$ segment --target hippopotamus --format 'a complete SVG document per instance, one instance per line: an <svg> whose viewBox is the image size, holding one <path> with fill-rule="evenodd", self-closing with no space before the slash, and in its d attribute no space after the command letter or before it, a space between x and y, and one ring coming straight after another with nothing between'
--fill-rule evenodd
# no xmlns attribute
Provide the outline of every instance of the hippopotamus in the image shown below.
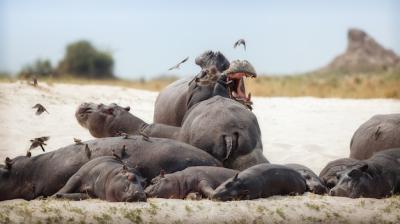
<svg viewBox="0 0 400 224"><path fill-rule="evenodd" d="M351 140L350 147L350 158L358 159L361 160L370 158L374 153L384 150L392 148L400 147L400 113L396 114L392 114L376 115L371 118L360 126L355 132Z"/></svg>
<svg viewBox="0 0 400 224"><path fill-rule="evenodd" d="M256 116L242 104L228 98L220 96L215 96L207 100L202 101L188 111L184 118L182 127L171 126L157 123L149 124L138 118L121 107L115 104L104 106L91 103L84 103L79 106L76 113L76 117L82 126L89 129L90 133L95 137L103 137L114 136L122 130L130 134L134 134L139 133L145 136L173 139L190 144L207 152L223 163L224 167L239 170L261 163L268 162L262 153L261 133Z"/></svg>
<svg viewBox="0 0 400 224"><path fill-rule="evenodd" d="M131 136L127 135L122 137L113 137L90 140L78 145L74 144L46 153L32 157L20 156L13 159L6 158L5 165L0 165L0 200L7 200L17 198L22 198L28 200L34 199L39 196L49 196L54 194L66 184L69 178L73 175L87 162L92 159L102 156L110 156L114 154L118 156L131 167L135 167L140 174L149 181L156 176L163 170L167 173L179 171L191 166L222 166L220 162L207 153L190 145L170 139L158 138L144 138L141 136Z"/></svg>
<svg viewBox="0 0 400 224"><path fill-rule="evenodd" d="M213 96L214 86L219 76L223 73L227 75L227 81L231 82L230 88L226 90L229 94L229 97L247 105L251 105L251 101L249 96L246 93L244 82L244 78L250 77L255 78L257 75L255 70L251 64L247 61L242 61L236 60L231 63L219 52L206 51L206 52L196 58L196 62L202 69L199 74L192 78L186 78L178 80L172 83L159 93L155 103L154 117L153 122L163 124L174 126L181 126L185 115L188 110L197 103L210 98Z"/></svg>
<svg viewBox="0 0 400 224"><path fill-rule="evenodd" d="M259 164L242 171L233 177L229 179L216 188L212 196L213 199L224 201L231 200L238 200L249 199L264 198L276 195L303 194L306 190L306 181L300 174L300 173L291 168L282 165L270 164L265 163L263 164Z"/></svg>
<svg viewBox="0 0 400 224"><path fill-rule="evenodd" d="M201 67L201 72L193 78L188 78L180 79L172 83L159 93L155 103L154 118L154 122L174 126L180 126L183 118L188 108L188 104L194 93L198 91L195 87L200 86L202 87L202 97L198 97L198 102L203 99L208 99L213 89L213 84L215 81L216 74L208 74L209 69L213 67L219 72L225 71L229 67L230 63L221 52L206 51L195 59L195 63ZM190 89L189 84L195 82L201 79L206 79L207 83L203 85L193 85ZM196 103L192 100L191 104Z"/></svg>
<svg viewBox="0 0 400 224"><path fill-rule="evenodd" d="M369 198L381 198L389 196L393 194L400 193L400 147L379 152L373 155L370 159L358 161L356 165L348 169L339 175L339 180L336 186L330 190L329 194L332 196L338 196L354 198L364 197Z"/></svg>
<svg viewBox="0 0 400 224"><path fill-rule="evenodd" d="M284 165L295 170L301 174L302 176L306 181L307 191L309 191L316 194L323 194L328 193L328 188L324 185L319 177L309 168L305 166L298 164L290 163L292 164L286 164Z"/></svg>
<svg viewBox="0 0 400 224"><path fill-rule="evenodd" d="M65 186L58 191L55 196L69 199L78 200L89 198L97 198L113 202L123 202L146 201L146 195L143 190L144 180L138 172L133 168L131 168L123 164L119 157L111 156L104 156L93 159L84 165L72 176L69 179Z"/></svg>
<svg viewBox="0 0 400 224"><path fill-rule="evenodd" d="M320 180L321 179L325 186L326 186L330 189L334 187L337 184L338 180L338 175L342 172L358 163L358 160L349 158L342 158L330 162L323 168L319 175Z"/></svg>
<svg viewBox="0 0 400 224"><path fill-rule="evenodd" d="M145 190L147 197L169 198L184 199L190 193L200 193L203 197L210 198L215 188L228 179L234 176L238 171L221 167L201 166L194 167L189 167L181 171L169 174L162 174L158 176L151 181L152 184L148 186Z"/></svg>

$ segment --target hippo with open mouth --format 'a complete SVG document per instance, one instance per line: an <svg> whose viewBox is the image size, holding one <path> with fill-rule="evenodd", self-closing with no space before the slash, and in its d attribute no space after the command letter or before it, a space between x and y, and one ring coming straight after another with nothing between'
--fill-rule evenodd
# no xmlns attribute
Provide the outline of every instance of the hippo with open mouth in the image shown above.
<svg viewBox="0 0 400 224"><path fill-rule="evenodd" d="M231 83L227 91L228 97L237 101L251 108L251 94L246 94L244 79L248 77L254 78L258 76L253 66L246 60L242 61L238 60L229 63L225 57L219 52L206 51L206 52L196 58L196 62L202 69L200 73L193 78L180 79L172 83L159 93L155 103L154 118L154 123L164 124L174 126L181 126L184 117L187 111L195 104L208 99L212 97L215 85L218 78L221 74L226 74L226 81Z"/></svg>

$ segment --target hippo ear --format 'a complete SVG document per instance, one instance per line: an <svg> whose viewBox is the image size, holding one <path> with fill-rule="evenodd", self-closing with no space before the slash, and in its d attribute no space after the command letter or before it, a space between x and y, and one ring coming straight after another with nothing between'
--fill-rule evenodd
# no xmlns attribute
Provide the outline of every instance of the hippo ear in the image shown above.
<svg viewBox="0 0 400 224"><path fill-rule="evenodd" d="M108 108L104 110L101 112L111 115L113 115L114 109L112 108Z"/></svg>
<svg viewBox="0 0 400 224"><path fill-rule="evenodd" d="M12 166L12 160L8 157L6 157L5 161L6 169L10 170Z"/></svg>
<svg viewBox="0 0 400 224"><path fill-rule="evenodd" d="M126 110L124 111L130 111L130 106L128 106L122 109Z"/></svg>
<svg viewBox="0 0 400 224"><path fill-rule="evenodd" d="M348 174L349 177L356 179L361 177L362 176L362 172L360 168L354 168L356 169L352 169Z"/></svg>

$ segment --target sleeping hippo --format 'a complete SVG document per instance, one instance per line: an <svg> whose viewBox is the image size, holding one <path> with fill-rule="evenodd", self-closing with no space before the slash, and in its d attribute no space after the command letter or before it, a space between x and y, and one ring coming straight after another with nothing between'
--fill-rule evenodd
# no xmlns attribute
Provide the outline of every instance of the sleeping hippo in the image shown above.
<svg viewBox="0 0 400 224"><path fill-rule="evenodd" d="M97 139L85 142L79 145L74 144L46 153L32 157L20 156L13 159L6 158L5 165L0 165L0 201L18 198L29 200L33 199L39 196L49 196L54 194L66 184L69 178L73 175L87 162L92 159L102 156L109 156L116 154L131 167L136 167L136 169L145 179L150 180L158 175L162 169L167 173L179 171L191 166L221 166L220 162L207 153L190 145L170 139L156 138L151 138L147 139L140 136L125 136L123 137L114 137Z"/></svg>
<svg viewBox="0 0 400 224"><path fill-rule="evenodd" d="M357 164L339 175L340 178L336 186L330 190L329 194L333 196L338 196L354 198L364 197L369 198L381 198L389 196L393 194L400 193L400 147L379 152L375 154L369 159L357 162Z"/></svg>
<svg viewBox="0 0 400 224"><path fill-rule="evenodd" d="M172 126L154 123L148 124L117 105L113 104L106 106L89 103L85 103L80 106L76 113L76 117L82 126L89 129L90 133L95 137L103 137L114 136L122 130L129 134L135 134L139 133L145 136L173 139L190 144L207 152L223 163L224 167L239 170L261 163L268 162L262 153L261 132L255 115L239 102L220 96L215 96L207 100L202 101L188 111L185 117L181 127Z"/></svg>
<svg viewBox="0 0 400 224"><path fill-rule="evenodd" d="M246 60L236 60L230 63L227 60L221 53L217 52L207 51L196 59L196 63L202 67L201 72L192 79L180 79L171 84L161 91L155 102L154 122L174 126L181 126L186 113L191 107L200 102L208 99L212 97L216 82L219 77L222 73L226 75L226 81L230 82L230 88L225 90L229 98L233 99L247 106L252 104L249 96L246 92L244 81L245 78L250 77L255 78L257 75L253 66Z"/></svg>
<svg viewBox="0 0 400 224"><path fill-rule="evenodd" d="M320 180L321 179L325 186L326 186L330 189L334 187L337 184L338 180L338 175L342 172L358 163L358 160L353 159L349 158L342 158L330 162L323 168L319 175Z"/></svg>
<svg viewBox="0 0 400 224"><path fill-rule="evenodd" d="M162 174L152 180L152 184L145 189L146 194L148 197L169 198L184 199L190 193L200 193L203 197L210 198L215 188L228 179L234 176L238 171L220 167L200 166L190 167L180 171L166 175Z"/></svg>
<svg viewBox="0 0 400 224"><path fill-rule="evenodd" d="M357 129L352 138L350 145L350 158L358 159L361 160L370 158L374 153L384 150L392 148L400 147L400 113L396 114L376 115L364 123Z"/></svg>
<svg viewBox="0 0 400 224"><path fill-rule="evenodd" d="M141 176L135 169L127 167L118 157L112 156L103 156L94 159L82 166L55 195L56 197L76 200L80 200L88 198L97 198L113 202L123 202L146 201L146 196L143 190L144 180Z"/></svg>
<svg viewBox="0 0 400 224"><path fill-rule="evenodd" d="M327 187L323 184L321 180L312 170L305 166L299 164L295 164L291 163L293 164L286 164L284 165L295 170L301 174L302 176L306 181L307 191L309 191L316 194L323 194L328 193L328 191Z"/></svg>
<svg viewBox="0 0 400 224"><path fill-rule="evenodd" d="M159 93L155 103L154 118L154 122L174 126L181 126L182 120L189 106L206 99L212 96L213 86L216 80L217 74L226 70L230 64L223 54L219 52L206 51L195 59L195 63L201 67L201 72L193 78L186 78L178 80L172 83ZM213 67L217 69L218 73L208 74L208 70ZM196 84L198 80L207 80L207 83L199 82L199 85ZM202 93L196 94L199 90L201 86ZM194 93L198 96L193 97ZM193 83L193 86L189 86Z"/></svg>
<svg viewBox="0 0 400 224"><path fill-rule="evenodd" d="M306 180L295 170L282 165L268 164L265 163L254 166L242 171L233 177L229 179L216 188L212 197L214 199L223 201L232 200L254 199L259 198L264 198L276 195L303 194L306 190Z"/></svg>

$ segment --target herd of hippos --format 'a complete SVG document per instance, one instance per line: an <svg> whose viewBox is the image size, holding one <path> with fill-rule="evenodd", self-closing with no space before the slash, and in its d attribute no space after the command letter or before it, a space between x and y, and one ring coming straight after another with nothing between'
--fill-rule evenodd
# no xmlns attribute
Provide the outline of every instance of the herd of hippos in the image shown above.
<svg viewBox="0 0 400 224"><path fill-rule="evenodd" d="M108 105L89 103L82 103L76 111L75 115L80 125L88 130L96 139L84 142L78 141L71 145L35 156L29 154L11 159L7 157L4 165L0 165L0 200L7 200L19 198L30 200L43 197L64 198L74 200L82 200L88 198L98 198L103 200L128 202L141 201L154 197L182 199L193 196L225 201L263 198L275 195L297 195L308 191L314 193L355 198L362 197L383 198L400 192L400 114L376 115L365 123L355 132L350 144L350 158L343 158L328 163L319 176L305 166L297 164L273 165L264 157L260 128L256 117L252 112L251 94L246 95L244 78L257 76L251 64L244 60L236 60L231 63L219 52L207 51L196 58L195 63L201 67L201 71L194 78L178 80L159 93L155 104L154 123L149 124L129 112L130 108L112 104Z"/></svg>

